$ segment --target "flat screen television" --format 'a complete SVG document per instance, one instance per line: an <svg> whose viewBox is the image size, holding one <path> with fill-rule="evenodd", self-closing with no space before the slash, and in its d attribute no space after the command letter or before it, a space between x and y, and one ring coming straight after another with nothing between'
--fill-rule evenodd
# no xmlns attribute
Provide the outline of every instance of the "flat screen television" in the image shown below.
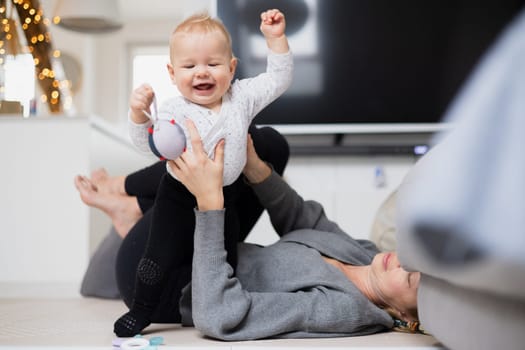
<svg viewBox="0 0 525 350"><path fill-rule="evenodd" d="M298 126L302 130L331 130L341 132L365 126L373 129L412 130L432 130L438 125L449 103L484 52L524 4L524 0L477 0L217 0L217 14L223 21L232 35L234 53L239 60L236 76L240 78L253 76L265 70L266 62L266 45L259 29L261 11L271 8L280 8L286 15L287 33L295 61L294 81L288 91L257 115L257 123L279 126Z"/></svg>

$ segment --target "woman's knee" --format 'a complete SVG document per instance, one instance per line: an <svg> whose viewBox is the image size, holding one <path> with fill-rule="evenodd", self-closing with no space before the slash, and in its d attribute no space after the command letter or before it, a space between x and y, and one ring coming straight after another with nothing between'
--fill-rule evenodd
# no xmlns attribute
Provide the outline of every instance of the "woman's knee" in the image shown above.
<svg viewBox="0 0 525 350"><path fill-rule="evenodd" d="M276 130L271 127L264 127L258 128L254 126L250 128L250 133L252 137L257 153L262 160L269 162L273 166L277 173L282 174L283 173L289 158L290 152L289 145L285 137Z"/></svg>

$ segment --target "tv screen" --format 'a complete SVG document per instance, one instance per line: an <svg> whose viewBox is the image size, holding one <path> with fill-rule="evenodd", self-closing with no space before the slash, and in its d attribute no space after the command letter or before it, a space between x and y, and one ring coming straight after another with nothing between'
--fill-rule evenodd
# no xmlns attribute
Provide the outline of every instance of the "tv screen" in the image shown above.
<svg viewBox="0 0 525 350"><path fill-rule="evenodd" d="M257 124L378 124L438 124L448 105L482 54L523 5L523 0L494 1L490 0L468 1L460 0L217 0L217 13L232 34L234 53L239 60L236 78L252 77L266 69L266 43L259 29L261 12L270 8L277 8L283 11L286 17L288 37L295 63L294 81L286 93L262 111L257 117Z"/></svg>

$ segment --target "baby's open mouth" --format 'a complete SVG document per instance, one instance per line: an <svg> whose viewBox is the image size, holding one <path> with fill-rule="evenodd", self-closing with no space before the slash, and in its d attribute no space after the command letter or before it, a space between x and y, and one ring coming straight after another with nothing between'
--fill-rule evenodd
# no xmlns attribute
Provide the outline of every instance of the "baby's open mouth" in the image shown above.
<svg viewBox="0 0 525 350"><path fill-rule="evenodd" d="M194 86L195 89L203 91L206 90L212 89L214 85L212 84L207 83L205 84L199 84Z"/></svg>

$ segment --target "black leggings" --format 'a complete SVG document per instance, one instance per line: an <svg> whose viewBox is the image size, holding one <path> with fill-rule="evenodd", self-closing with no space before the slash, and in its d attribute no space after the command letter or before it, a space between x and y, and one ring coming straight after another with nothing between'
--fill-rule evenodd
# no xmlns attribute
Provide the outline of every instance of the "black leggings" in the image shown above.
<svg viewBox="0 0 525 350"><path fill-rule="evenodd" d="M129 195L136 196L140 207L144 215L130 231L124 240L118 253L116 265L117 284L122 297L127 306L131 307L133 299L137 266L144 253L152 220L152 208L161 179L166 173L166 164L162 161L131 174L126 177L125 186L126 191ZM179 303L182 288L191 281L191 262L176 269L172 269L169 273L166 285L157 309L152 318L152 322L164 323L180 322ZM284 137L273 129L268 127L258 128L252 126L249 131L253 139L255 148L260 158L270 163L277 172L282 175L289 158L289 147ZM263 208L250 187L243 183L242 178L239 182L237 201L232 204L236 209L239 220L239 240L243 242L263 212Z"/></svg>

